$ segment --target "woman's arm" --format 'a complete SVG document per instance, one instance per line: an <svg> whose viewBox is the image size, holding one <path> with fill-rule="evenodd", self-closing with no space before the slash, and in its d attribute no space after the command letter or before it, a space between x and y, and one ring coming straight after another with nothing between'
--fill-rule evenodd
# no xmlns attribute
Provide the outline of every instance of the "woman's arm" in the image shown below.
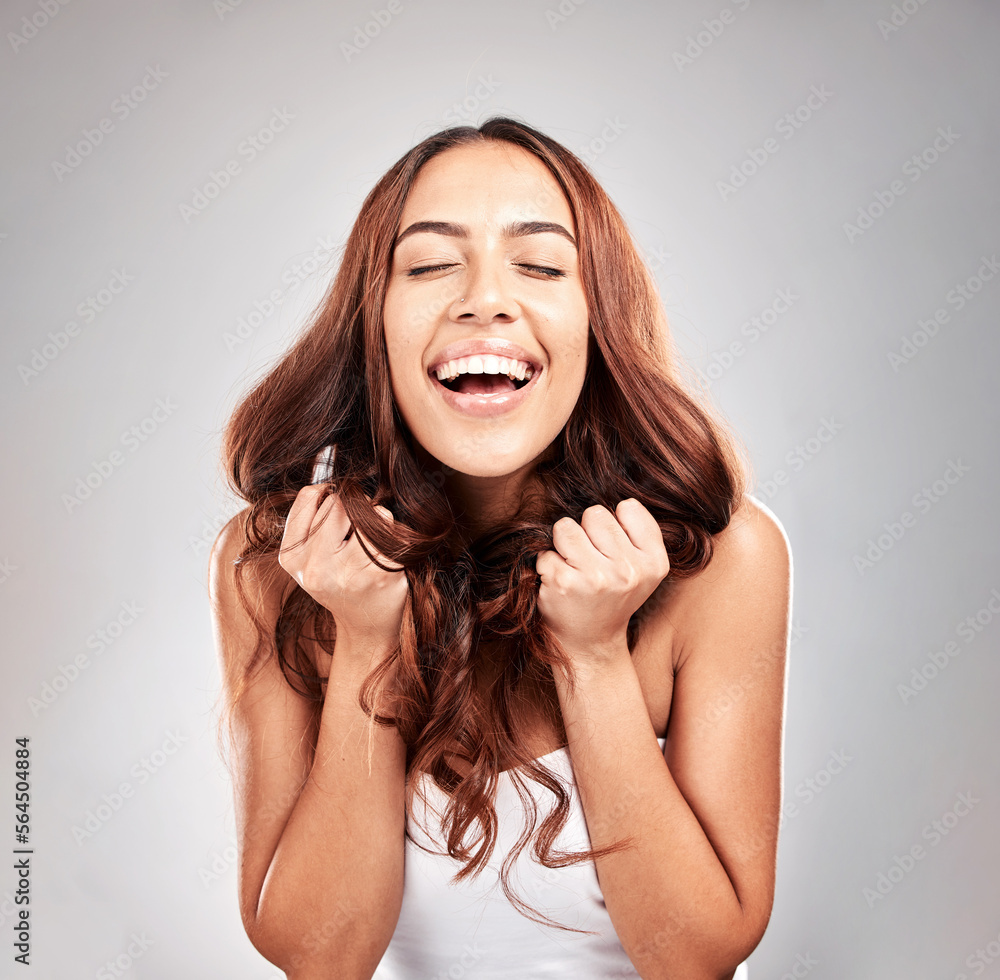
<svg viewBox="0 0 1000 980"><path fill-rule="evenodd" d="M389 942L398 919L403 887L405 746L396 729L374 726L369 773L368 720L356 698L368 668L359 667L388 651L347 649L337 640L321 714L289 687L273 654L254 674L237 700L233 717L235 797L239 844L240 907L245 929L254 946L293 980L320 978L370 978ZM230 701L242 682L257 637L235 591L233 561L244 545L239 515L222 530L213 548L210 564L210 589L214 627L226 698ZM273 574L243 578L265 622L273 629L283 593L294 584L286 572L275 565Z"/></svg>
<svg viewBox="0 0 1000 980"><path fill-rule="evenodd" d="M683 977L687 980L730 980L737 965L759 944L772 910L781 797L781 749L791 591L791 558L787 540L778 521L758 503L748 498L725 531L716 537L713 559L704 571L676 583L652 617L641 645L673 645L674 672L669 724L664 754L660 752L633 662L624 643L611 650L566 650L581 667L575 692L571 697L563 676L555 677L577 783L594 847L634 834L635 847L596 859L597 872L610 916L626 950L644 979Z"/></svg>

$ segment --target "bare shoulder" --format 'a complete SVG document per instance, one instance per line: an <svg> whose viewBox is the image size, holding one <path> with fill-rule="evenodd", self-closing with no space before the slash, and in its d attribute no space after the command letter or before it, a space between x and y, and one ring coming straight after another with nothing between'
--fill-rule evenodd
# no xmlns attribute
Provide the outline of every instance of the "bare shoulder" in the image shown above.
<svg viewBox="0 0 1000 980"><path fill-rule="evenodd" d="M777 517L765 504L748 494L743 499L725 530L714 537L713 559L704 571L707 579L726 576L732 585L734 578L745 580L748 585L765 585L771 575L781 579L791 571L791 547L783 526Z"/></svg>
<svg viewBox="0 0 1000 980"><path fill-rule="evenodd" d="M769 608L777 612L787 608L790 597L792 566L791 546L784 528L777 516L764 504L747 494L734 512L729 525L713 538L713 552L709 564L698 573L675 582L664 600L663 613L671 625L674 668L679 669L698 638L710 630L714 632L729 619L735 628L751 609L762 611Z"/></svg>
<svg viewBox="0 0 1000 980"><path fill-rule="evenodd" d="M209 583L213 593L216 586L230 577L232 567L246 546L245 523L249 510L248 506L231 517L219 531L211 547L209 558Z"/></svg>

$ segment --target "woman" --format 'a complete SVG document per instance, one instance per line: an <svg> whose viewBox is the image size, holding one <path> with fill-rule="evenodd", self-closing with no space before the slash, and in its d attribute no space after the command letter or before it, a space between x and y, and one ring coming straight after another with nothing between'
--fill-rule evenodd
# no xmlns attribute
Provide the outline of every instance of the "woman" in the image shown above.
<svg viewBox="0 0 1000 980"><path fill-rule="evenodd" d="M655 287L617 211L585 166L560 144L515 120L497 119L432 135L400 159L369 193L349 238L339 272L308 330L242 402L227 426L224 448L230 479L250 506L222 530L212 552L211 593L234 753L243 922L255 948L292 978L543 977L725 978L746 976L742 962L762 938L772 907L781 789L781 744L790 594L790 552L779 522L751 496L732 438L683 384ZM310 485L314 456L333 446L330 470Z"/></svg>

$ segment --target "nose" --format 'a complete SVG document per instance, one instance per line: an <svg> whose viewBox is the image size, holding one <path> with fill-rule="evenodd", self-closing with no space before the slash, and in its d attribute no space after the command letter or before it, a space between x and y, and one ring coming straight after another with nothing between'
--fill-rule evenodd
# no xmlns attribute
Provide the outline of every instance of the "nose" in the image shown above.
<svg viewBox="0 0 1000 980"><path fill-rule="evenodd" d="M521 316L520 306L513 294L512 274L504 268L503 262L482 262L471 266L463 284L459 289L460 294L451 305L450 318L458 323L480 323L485 325L495 322L513 322Z"/></svg>

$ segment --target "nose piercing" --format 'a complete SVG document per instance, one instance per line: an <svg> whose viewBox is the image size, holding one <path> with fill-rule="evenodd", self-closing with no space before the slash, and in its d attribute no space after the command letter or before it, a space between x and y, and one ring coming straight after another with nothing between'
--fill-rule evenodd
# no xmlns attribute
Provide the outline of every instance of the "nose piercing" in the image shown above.
<svg viewBox="0 0 1000 980"><path fill-rule="evenodd" d="M459 301L461 302L465 302L465 298L463 298Z"/></svg>

